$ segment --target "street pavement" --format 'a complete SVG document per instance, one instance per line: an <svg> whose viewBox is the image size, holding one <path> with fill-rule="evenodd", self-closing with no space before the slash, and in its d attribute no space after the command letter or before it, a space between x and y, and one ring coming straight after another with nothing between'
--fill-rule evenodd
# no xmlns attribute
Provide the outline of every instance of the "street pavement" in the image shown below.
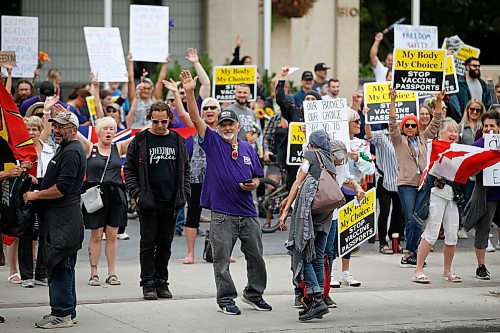
<svg viewBox="0 0 500 333"><path fill-rule="evenodd" d="M88 232L77 262L76 273L78 302L77 313L78 323L71 328L58 331L85 332L331 332L500 332L500 251L487 254L486 264L492 275L490 282L475 279L475 260L471 238L460 241L454 263L454 271L465 280L457 285L442 280L442 241L438 241L434 251L428 258L426 272L432 282L428 285L418 285L410 280L413 270L399 267L400 255L382 255L377 252L378 245L365 243L351 259L351 271L362 283L361 287L342 287L331 291L332 297L339 305L323 318L304 323L298 322L297 309L293 308L293 294L291 284L290 259L285 253L283 245L288 233L280 231L263 236L265 257L268 275L268 284L264 298L274 307L272 312L257 312L240 300L236 301L243 314L239 316L229 316L218 312L215 300L215 287L212 265L201 260L203 237L198 237L196 245L196 264L182 265L186 249L184 237L175 237L172 258L169 266L171 290L174 296L172 300L143 301L139 282L138 241L138 220L130 220L127 230L132 239L119 241L119 252L116 273L122 282L122 286L109 286L104 283L99 287L88 286L89 268L87 252ZM0 267L0 313L7 321L0 325L0 332L31 332L35 330L33 323L51 311L48 305L48 288L38 286L30 290L7 282L8 267ZM238 262L231 264L231 273L240 294L246 283L246 264L237 243L234 253ZM106 277L106 263L103 250L99 270L102 283ZM334 263L335 276L340 277L340 260ZM203 222L200 229L205 230L209 225Z"/></svg>

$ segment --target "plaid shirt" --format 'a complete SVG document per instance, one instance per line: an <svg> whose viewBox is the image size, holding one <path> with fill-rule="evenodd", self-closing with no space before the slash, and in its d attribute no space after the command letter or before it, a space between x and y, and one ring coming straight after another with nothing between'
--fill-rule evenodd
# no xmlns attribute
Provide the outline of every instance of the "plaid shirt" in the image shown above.
<svg viewBox="0 0 500 333"><path fill-rule="evenodd" d="M263 148L264 152L266 151L270 151L277 154L277 150L275 136L276 129L281 120L281 115L274 115L269 121L265 127L264 131L263 142Z"/></svg>

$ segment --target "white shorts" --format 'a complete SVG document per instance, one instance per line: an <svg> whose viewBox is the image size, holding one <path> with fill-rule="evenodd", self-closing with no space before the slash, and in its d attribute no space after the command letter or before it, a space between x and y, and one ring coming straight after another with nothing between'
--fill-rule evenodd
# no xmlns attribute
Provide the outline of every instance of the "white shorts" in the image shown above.
<svg viewBox="0 0 500 333"><path fill-rule="evenodd" d="M459 216L458 208L455 201L445 199L431 192L429 207L429 214L424 232L422 236L430 245L434 245L438 238L442 222L444 232L446 245L456 245L458 240Z"/></svg>

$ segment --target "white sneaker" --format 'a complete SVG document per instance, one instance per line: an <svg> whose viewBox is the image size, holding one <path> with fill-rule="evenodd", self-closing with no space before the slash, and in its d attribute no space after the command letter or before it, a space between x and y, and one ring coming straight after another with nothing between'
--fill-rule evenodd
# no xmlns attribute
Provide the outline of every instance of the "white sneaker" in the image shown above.
<svg viewBox="0 0 500 333"><path fill-rule="evenodd" d="M35 285L35 283L33 279L25 279L27 280L22 280L22 284L21 282L22 287L27 288L33 288Z"/></svg>
<svg viewBox="0 0 500 333"><path fill-rule="evenodd" d="M117 239L122 240L129 240L130 238L130 236L125 232L121 234L117 234Z"/></svg>
<svg viewBox="0 0 500 333"><path fill-rule="evenodd" d="M486 252L495 252L495 246L494 248L490 240L488 240L488 245L486 249Z"/></svg>
<svg viewBox="0 0 500 333"><path fill-rule="evenodd" d="M333 275L331 277L330 283L330 287L333 288L340 288L341 284L341 282L335 279Z"/></svg>
<svg viewBox="0 0 500 333"><path fill-rule="evenodd" d="M466 231L464 230L466 229L459 229L458 234L458 238L461 239L468 239L468 236Z"/></svg>
<svg viewBox="0 0 500 333"><path fill-rule="evenodd" d="M361 285L361 282L357 280L351 275L349 271L342 272L341 279L347 286L358 287Z"/></svg>

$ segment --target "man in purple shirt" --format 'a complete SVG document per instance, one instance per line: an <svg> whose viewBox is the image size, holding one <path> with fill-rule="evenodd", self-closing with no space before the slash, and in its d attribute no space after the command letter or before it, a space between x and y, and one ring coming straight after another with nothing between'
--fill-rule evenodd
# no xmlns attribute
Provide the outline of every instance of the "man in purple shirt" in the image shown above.
<svg viewBox="0 0 500 333"><path fill-rule="evenodd" d="M264 301L262 297L267 283L267 275L263 255L262 236L252 193L259 186L259 177L263 177L263 170L257 155L249 143L238 139L238 134L240 127L236 113L230 110L223 111L219 114L218 123L218 133L210 129L202 119L199 113L194 94L197 79L193 80L188 70L183 70L181 76L183 86L186 92L188 109L192 121L197 129L200 145L205 152L207 163L205 181L202 188L201 201L201 206L212 210L211 221L211 242L214 261L213 263L219 310L228 315L237 315L241 313L234 300L237 296L237 292L229 271L230 256L238 237L241 242L241 249L247 261L247 272L248 282L243 292L242 301L259 311L271 311L272 307Z"/></svg>

